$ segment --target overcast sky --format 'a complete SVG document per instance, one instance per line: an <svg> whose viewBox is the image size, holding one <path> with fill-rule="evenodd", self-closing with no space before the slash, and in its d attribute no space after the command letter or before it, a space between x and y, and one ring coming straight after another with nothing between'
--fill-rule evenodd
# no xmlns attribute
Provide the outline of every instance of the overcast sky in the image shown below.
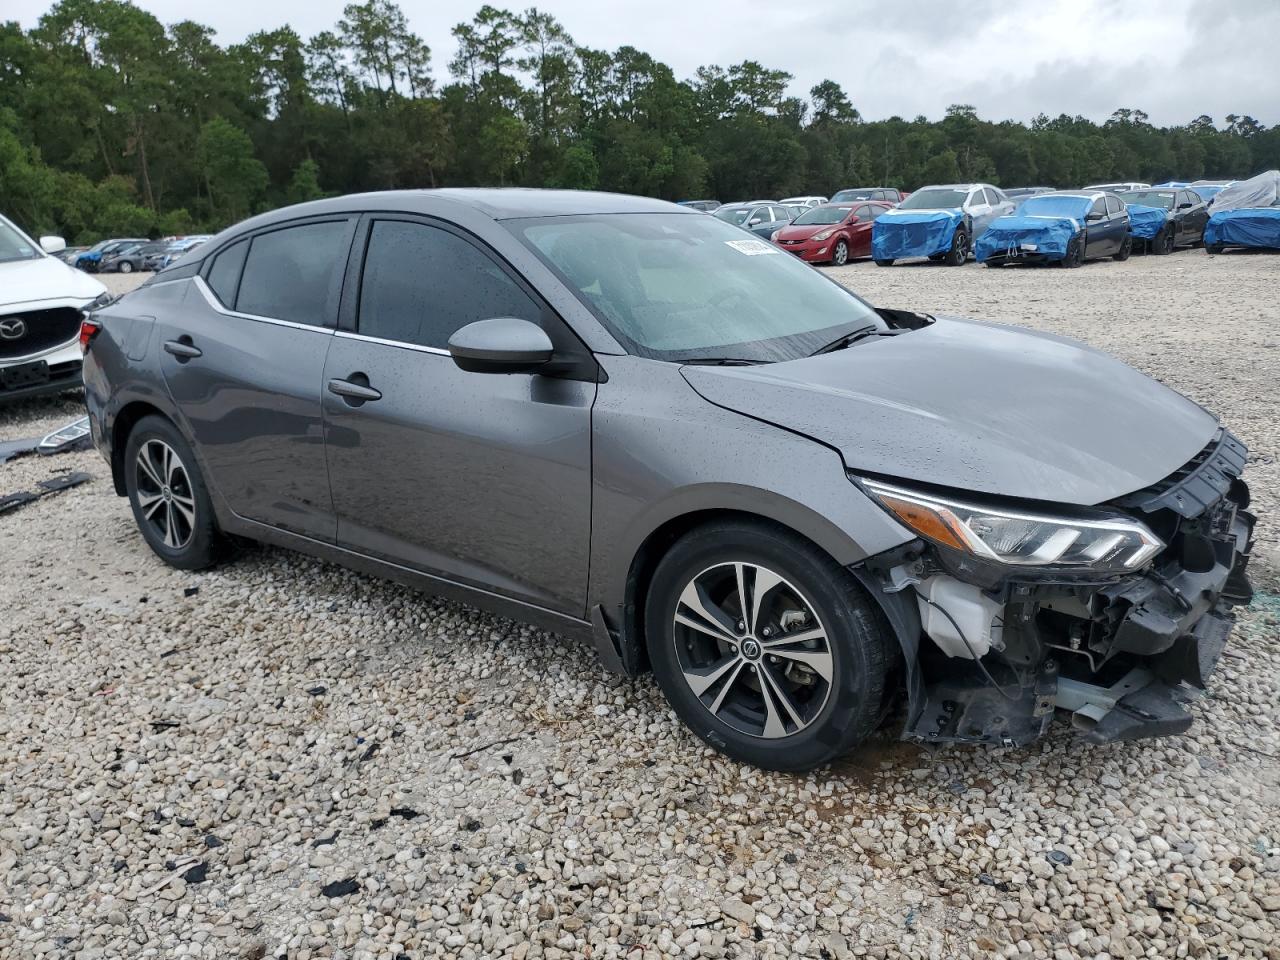
<svg viewBox="0 0 1280 960"><path fill-rule="evenodd" d="M728 65L750 58L794 74L792 92L803 97L814 83L827 77L840 83L866 118L940 116L950 103L972 103L984 118L1028 120L1039 112L1079 114L1102 121L1118 106L1144 108L1157 125L1183 124L1206 112L1220 125L1228 113L1248 114L1268 126L1280 121L1280 0L1061 0L1044 4L1012 4L1004 0L807 0L544 0L538 7L556 16L580 45L609 49L630 44L667 63L684 79L702 64ZM191 17L214 27L224 45L288 21L304 39L338 21L344 0L226 0L196 5L187 0L139 0L165 23ZM484 0L403 1L412 28L430 44L437 79L444 80L455 49L450 27L471 18ZM50 4L41 0L3 0L0 15L32 26ZM507 6L521 10L529 0L517 0Z"/></svg>

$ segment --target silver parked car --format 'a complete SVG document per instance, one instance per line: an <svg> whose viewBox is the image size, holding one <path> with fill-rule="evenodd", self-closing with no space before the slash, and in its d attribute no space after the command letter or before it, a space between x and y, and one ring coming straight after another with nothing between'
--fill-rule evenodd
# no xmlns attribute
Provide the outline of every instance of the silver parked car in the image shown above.
<svg viewBox="0 0 1280 960"><path fill-rule="evenodd" d="M228 535L272 542L591 641L608 667L629 675L649 670L694 734L733 757L773 769L808 770L859 744L898 705L904 737L927 742L1026 744L1044 733L1057 707L1097 742L1185 731L1191 693L1205 686L1232 624L1230 607L1250 599L1245 570L1251 535L1244 448L1208 411L1123 364L1074 341L1002 325L875 307L793 257L728 223L659 200L575 191L441 190L354 195L281 209L237 225L85 322L87 400L94 438L148 545L167 563L189 570L219 561Z"/></svg>

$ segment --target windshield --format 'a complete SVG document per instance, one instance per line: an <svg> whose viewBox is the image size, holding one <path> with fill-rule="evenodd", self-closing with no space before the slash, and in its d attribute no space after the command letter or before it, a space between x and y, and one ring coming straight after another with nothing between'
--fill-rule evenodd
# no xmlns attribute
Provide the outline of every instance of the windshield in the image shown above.
<svg viewBox="0 0 1280 960"><path fill-rule="evenodd" d="M1175 194L1170 191L1146 191L1127 191L1119 194L1120 198L1127 204L1137 204L1170 210L1174 207Z"/></svg>
<svg viewBox="0 0 1280 960"><path fill-rule="evenodd" d="M1074 196L1038 195L1027 198L1021 203L1016 213L1023 216L1045 216L1079 218L1085 217L1092 203L1091 198Z"/></svg>
<svg viewBox="0 0 1280 960"><path fill-rule="evenodd" d="M930 188L917 191L899 205L897 209L951 209L961 207L969 193L968 189L938 188Z"/></svg>
<svg viewBox="0 0 1280 960"><path fill-rule="evenodd" d="M721 207L713 213L714 218L737 225L741 225L745 222L753 208L729 208Z"/></svg>
<svg viewBox="0 0 1280 960"><path fill-rule="evenodd" d="M629 214L550 218L508 222L509 228L561 277L631 353L660 360L737 359L761 362L782 361L807 356L841 335L867 327L883 329L885 325L871 307L844 288L775 246L713 219L676 214Z"/></svg>
<svg viewBox="0 0 1280 960"><path fill-rule="evenodd" d="M796 226L811 225L829 225L841 223L848 215L853 208L849 206L838 207L834 206L823 206L810 209L799 217L792 224Z"/></svg>
<svg viewBox="0 0 1280 960"><path fill-rule="evenodd" d="M863 200L871 199L874 189L847 189L837 192L832 198L832 202Z"/></svg>
<svg viewBox="0 0 1280 960"><path fill-rule="evenodd" d="M38 259L41 255L38 249L20 232L6 221L0 219L0 263Z"/></svg>

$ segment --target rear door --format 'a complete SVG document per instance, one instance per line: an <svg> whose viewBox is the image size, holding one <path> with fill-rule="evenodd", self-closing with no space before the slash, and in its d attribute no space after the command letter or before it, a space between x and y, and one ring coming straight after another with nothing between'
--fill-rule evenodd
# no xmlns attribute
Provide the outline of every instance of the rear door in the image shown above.
<svg viewBox="0 0 1280 960"><path fill-rule="evenodd" d="M325 357L333 334L345 264L353 230L352 218L336 216L295 222L263 231L221 249L195 278L181 309L158 319L163 376L212 486L236 515L331 543L336 529L324 457L320 389Z"/></svg>
<svg viewBox="0 0 1280 960"><path fill-rule="evenodd" d="M577 355L594 370L595 362L557 316L507 264L474 237L440 220L377 214L361 221L340 331L334 336L323 374L327 458L341 547L577 617L585 617L591 502L591 408L596 392L595 377L465 373L446 352L450 335L469 322L512 316L540 324L563 355ZM364 388L367 399L349 395L351 383Z"/></svg>
<svg viewBox="0 0 1280 960"><path fill-rule="evenodd" d="M870 256L871 234L874 221L880 214L884 208L874 204L864 204L858 206L854 212L859 221L848 227L851 239L850 257L865 257Z"/></svg>

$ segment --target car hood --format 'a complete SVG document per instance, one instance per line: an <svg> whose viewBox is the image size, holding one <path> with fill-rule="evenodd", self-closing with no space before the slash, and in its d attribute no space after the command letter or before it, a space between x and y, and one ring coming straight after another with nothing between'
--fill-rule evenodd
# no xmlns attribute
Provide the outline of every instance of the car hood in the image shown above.
<svg viewBox="0 0 1280 960"><path fill-rule="evenodd" d="M839 450L849 470L994 495L1076 505L1095 505L1154 484L1188 462L1209 443L1219 427L1215 417L1196 404L1114 358L1072 340L1010 326L941 317L929 327L895 336L866 339L846 349L805 359L753 367L684 367L685 380L709 402L807 436Z"/></svg>
<svg viewBox="0 0 1280 960"><path fill-rule="evenodd" d="M778 240L806 240L823 231L836 231L844 228L847 224L837 223L838 224L789 226L782 228L778 235Z"/></svg>
<svg viewBox="0 0 1280 960"><path fill-rule="evenodd" d="M73 301L77 304L93 300L105 292L105 287L93 278L52 257L43 257L33 260L0 263L0 306L4 306L41 301Z"/></svg>

